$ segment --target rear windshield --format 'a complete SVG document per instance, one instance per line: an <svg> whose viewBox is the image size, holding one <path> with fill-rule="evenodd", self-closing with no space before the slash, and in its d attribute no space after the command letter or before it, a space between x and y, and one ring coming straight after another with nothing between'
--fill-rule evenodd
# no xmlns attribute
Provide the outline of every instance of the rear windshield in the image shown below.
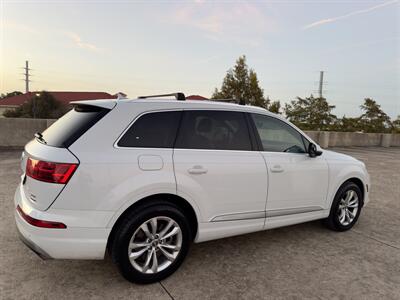
<svg viewBox="0 0 400 300"><path fill-rule="evenodd" d="M38 139L38 141L54 147L60 147L58 148L68 147L110 111L109 109L87 105L76 105L73 109L60 118L42 133L42 138Z"/></svg>

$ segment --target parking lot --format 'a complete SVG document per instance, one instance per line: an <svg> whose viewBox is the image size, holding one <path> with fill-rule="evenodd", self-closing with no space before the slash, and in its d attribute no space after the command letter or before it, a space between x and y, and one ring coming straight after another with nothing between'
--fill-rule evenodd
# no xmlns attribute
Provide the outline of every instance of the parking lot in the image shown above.
<svg viewBox="0 0 400 300"><path fill-rule="evenodd" d="M21 243L17 236L14 220L13 195L20 176L19 163L20 151L0 151L0 299L93 299L97 298L116 299L199 299L222 298L228 299L247 298L264 298L383 299L400 299L400 148L343 148L334 150L355 156L365 162L370 173L372 183L371 202L364 208L358 223L351 231L340 233L330 231L321 226L320 221L193 245L185 262L175 274L160 283L149 285L135 285L124 280L108 258L102 261L42 260Z"/></svg>

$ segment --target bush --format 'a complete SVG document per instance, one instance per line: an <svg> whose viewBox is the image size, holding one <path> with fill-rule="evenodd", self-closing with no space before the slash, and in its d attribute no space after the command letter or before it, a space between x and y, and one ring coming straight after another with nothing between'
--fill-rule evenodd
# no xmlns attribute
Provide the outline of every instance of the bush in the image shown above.
<svg viewBox="0 0 400 300"><path fill-rule="evenodd" d="M38 94L37 94L28 101L23 104L19 107L15 109L10 109L5 111L4 114L5 117L21 118L26 118L57 119L63 115L69 110L69 106L63 104L56 100L50 93L44 91Z"/></svg>

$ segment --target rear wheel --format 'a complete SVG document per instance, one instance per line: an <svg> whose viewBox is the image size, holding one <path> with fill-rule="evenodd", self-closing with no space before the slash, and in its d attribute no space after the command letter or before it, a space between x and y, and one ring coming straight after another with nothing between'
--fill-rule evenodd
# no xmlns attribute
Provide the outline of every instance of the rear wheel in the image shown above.
<svg viewBox="0 0 400 300"><path fill-rule="evenodd" d="M172 205L160 204L156 204L148 207L132 211L124 220L117 231L113 242L111 251L112 257L122 275L131 282L144 283L152 283L163 279L172 274L182 263L187 253L191 239L190 227L186 218L178 208Z"/></svg>
<svg viewBox="0 0 400 300"><path fill-rule="evenodd" d="M357 221L359 217L361 211L362 203L362 193L359 187L355 183L351 182L345 182L339 189L332 204L330 213L329 217L325 220L325 224L331 229L337 231L345 231L351 229Z"/></svg>

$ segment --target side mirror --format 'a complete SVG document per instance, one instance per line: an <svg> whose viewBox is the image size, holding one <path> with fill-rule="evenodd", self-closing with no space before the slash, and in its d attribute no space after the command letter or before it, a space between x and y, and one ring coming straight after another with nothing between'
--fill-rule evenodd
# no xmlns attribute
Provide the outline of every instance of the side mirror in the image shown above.
<svg viewBox="0 0 400 300"><path fill-rule="evenodd" d="M322 154L322 151L318 151L316 145L314 143L310 143L308 149L308 153L310 157L314 157L319 156Z"/></svg>

